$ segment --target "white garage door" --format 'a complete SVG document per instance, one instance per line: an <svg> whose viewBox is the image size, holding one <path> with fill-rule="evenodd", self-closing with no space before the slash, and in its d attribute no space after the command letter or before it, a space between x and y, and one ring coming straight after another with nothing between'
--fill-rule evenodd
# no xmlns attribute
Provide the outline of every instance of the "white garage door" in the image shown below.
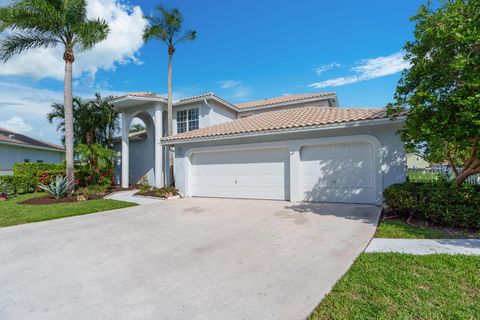
<svg viewBox="0 0 480 320"><path fill-rule="evenodd" d="M264 150L248 150L225 152L199 153L193 155L192 172L192 196L239 198L266 199L288 200L289 196L288 180L289 160L288 150L284 149L268 149Z"/></svg>
<svg viewBox="0 0 480 320"><path fill-rule="evenodd" d="M342 144L318 146L310 146L302 148L301 153L301 189L304 201L323 202L370 203L374 203L374 196L375 192L374 183L375 174L374 167L373 148L371 144L367 143L350 143L346 144Z"/></svg>

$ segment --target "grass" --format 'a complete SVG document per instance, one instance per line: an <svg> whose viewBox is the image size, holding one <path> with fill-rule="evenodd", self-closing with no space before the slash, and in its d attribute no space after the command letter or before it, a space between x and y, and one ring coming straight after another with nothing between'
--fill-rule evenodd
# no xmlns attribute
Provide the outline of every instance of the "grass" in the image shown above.
<svg viewBox="0 0 480 320"><path fill-rule="evenodd" d="M480 238L480 231L475 232L459 229L454 229L440 228L422 225L414 226L408 224L404 221L396 220L385 220L380 223L377 229L375 236L377 238L392 238L415 239L428 239L463 238Z"/></svg>
<svg viewBox="0 0 480 320"><path fill-rule="evenodd" d="M431 255L419 256L395 253L365 253L360 255L351 268L310 316L309 320L332 319L477 319L480 312L480 257L476 256L446 255Z"/></svg>
<svg viewBox="0 0 480 320"><path fill-rule="evenodd" d="M35 197L45 195L40 192L35 194L24 194L0 203L0 227L4 227L21 224L55 219L72 216L88 214L103 211L128 207L136 205L132 203L107 199L91 200L83 202L42 205L29 205L19 204L17 203Z"/></svg>
<svg viewBox="0 0 480 320"><path fill-rule="evenodd" d="M409 181L414 182L429 182L438 180L440 173L428 172L419 172L409 171L407 174Z"/></svg>

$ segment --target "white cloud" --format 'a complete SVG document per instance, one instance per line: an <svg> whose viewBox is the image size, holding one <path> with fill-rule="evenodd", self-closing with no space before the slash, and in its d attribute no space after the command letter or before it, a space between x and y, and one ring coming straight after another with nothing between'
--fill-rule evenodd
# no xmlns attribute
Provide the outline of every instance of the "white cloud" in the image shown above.
<svg viewBox="0 0 480 320"><path fill-rule="evenodd" d="M245 99L249 97L252 91L251 88L243 84L242 82L234 80L222 80L224 81L219 81L220 89L225 91L225 95L229 98L231 99L238 100Z"/></svg>
<svg viewBox="0 0 480 320"><path fill-rule="evenodd" d="M315 67L313 70L317 75L320 75L325 72L334 68L339 68L343 67L343 65L339 63L333 62L335 63L326 64Z"/></svg>
<svg viewBox="0 0 480 320"><path fill-rule="evenodd" d="M146 23L140 6L131 7L114 0L87 0L88 17L92 18L99 17L105 19L110 27L110 32L106 40L98 44L91 50L84 52L77 52L74 67L74 76L78 77L85 73L89 77L94 77L98 69L113 70L118 64L135 63L141 63L137 57L137 53L143 44L142 35ZM60 46L55 48L43 48L33 49L14 57L6 63L0 65L0 75L6 76L11 75L25 75L38 79L50 77L59 80L63 80L64 72L63 50Z"/></svg>
<svg viewBox="0 0 480 320"><path fill-rule="evenodd" d="M347 76L331 79L315 83L309 85L309 87L316 88L335 87L373 79L390 75L395 74L409 68L410 66L409 62L404 60L403 57L404 53L401 51L388 56L366 59L359 62L358 66L349 69L355 74Z"/></svg>
<svg viewBox="0 0 480 320"><path fill-rule="evenodd" d="M21 133L28 133L32 131L33 127L26 123L25 122L22 117L16 116L13 117L5 121L0 121L0 127L16 132Z"/></svg>

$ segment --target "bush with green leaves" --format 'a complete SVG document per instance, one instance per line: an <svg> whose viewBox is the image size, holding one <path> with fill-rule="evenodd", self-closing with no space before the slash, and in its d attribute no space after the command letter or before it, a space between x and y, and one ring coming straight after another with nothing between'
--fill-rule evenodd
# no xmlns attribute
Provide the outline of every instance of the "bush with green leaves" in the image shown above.
<svg viewBox="0 0 480 320"><path fill-rule="evenodd" d="M418 219L425 220L440 225L453 227L474 228L480 228L480 187L472 185L465 184L458 186L452 183L441 181L436 182L424 183L415 183L409 182L391 185L384 190L384 198L385 202L395 214L400 215L411 216Z"/></svg>
<svg viewBox="0 0 480 320"><path fill-rule="evenodd" d="M157 194L158 194L163 197L174 196L178 195L178 189L177 189L173 187L162 187L164 188L157 189L155 190Z"/></svg>
<svg viewBox="0 0 480 320"><path fill-rule="evenodd" d="M87 198L93 195L102 194L106 193L107 192L109 187L105 185L92 185L88 186L79 188L75 191L75 195L82 196L86 197Z"/></svg>
<svg viewBox="0 0 480 320"><path fill-rule="evenodd" d="M57 176L55 180L56 181L52 181L49 185L40 184L39 187L42 190L46 191L57 199L64 198L72 194L72 193L74 189L74 181L68 182L66 177L64 176Z"/></svg>

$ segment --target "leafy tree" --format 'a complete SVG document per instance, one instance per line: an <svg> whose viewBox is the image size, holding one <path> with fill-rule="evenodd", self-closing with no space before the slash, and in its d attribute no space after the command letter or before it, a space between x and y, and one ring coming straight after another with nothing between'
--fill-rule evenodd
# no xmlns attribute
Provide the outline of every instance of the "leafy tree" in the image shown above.
<svg viewBox="0 0 480 320"><path fill-rule="evenodd" d="M99 169L111 168L113 166L113 162L117 156L115 151L107 148L98 143L88 144L79 144L75 147L75 151L77 155L78 159L80 163L86 163L89 167L91 171L91 177L96 180L96 176L95 172ZM94 181L95 184L98 181Z"/></svg>
<svg viewBox="0 0 480 320"><path fill-rule="evenodd" d="M468 176L480 173L480 154L479 150L480 134L480 0L450 0L443 2L441 7L435 10L428 6L421 6L417 14L411 19L416 23L414 35L415 39L406 43L404 48L406 53L405 59L411 61L411 68L404 72L398 84L395 96L397 104L388 106L389 113L394 117L404 110L408 111L402 136L403 140L419 144L424 144L426 153L429 159L439 161L448 160L456 175L456 184L462 184ZM464 165L461 171L455 167L459 164Z"/></svg>
<svg viewBox="0 0 480 320"><path fill-rule="evenodd" d="M137 123L137 124L132 125L129 131L130 133L134 133L139 132L146 130L145 126L144 126L141 124Z"/></svg>
<svg viewBox="0 0 480 320"><path fill-rule="evenodd" d="M175 52L177 44L190 40L194 40L196 37L196 31L189 30L179 35L182 29L183 17L179 10L176 8L168 10L162 6L157 6L157 10L159 15L146 17L149 22L143 33L143 38L145 42L152 40L158 40L167 44L169 60L168 67L168 97L167 118L168 136L173 135L172 84L172 65L173 55ZM171 151L169 153L169 161L171 167L173 164L173 155Z"/></svg>
<svg viewBox="0 0 480 320"><path fill-rule="evenodd" d="M10 30L6 37L0 40L0 60L6 61L16 55L33 48L62 46L64 50L63 57L65 64L64 93L64 117L66 156L66 169L68 182L74 181L74 144L72 82L72 67L75 59L74 51L78 49L83 50L91 49L96 44L106 39L109 32L109 25L103 19L87 19L86 0L18 0L7 6L0 8L0 31Z"/></svg>
<svg viewBox="0 0 480 320"><path fill-rule="evenodd" d="M74 137L74 144L86 144L90 145L97 142L107 147L111 147L114 134L119 130L119 115L108 103L110 97L102 98L100 94L96 93L95 98L91 100L87 100L77 97L73 98ZM47 114L47 120L52 124L54 120L58 121L57 131L65 132L64 109L64 105L56 103L52 105L52 111Z"/></svg>

